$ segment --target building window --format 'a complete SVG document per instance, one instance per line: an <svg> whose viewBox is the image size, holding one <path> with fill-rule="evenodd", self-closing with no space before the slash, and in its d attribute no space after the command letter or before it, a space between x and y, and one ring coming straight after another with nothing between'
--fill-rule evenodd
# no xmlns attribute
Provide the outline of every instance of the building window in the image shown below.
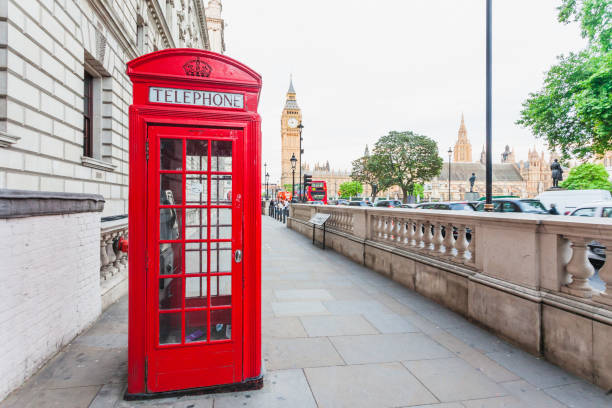
<svg viewBox="0 0 612 408"><path fill-rule="evenodd" d="M89 73L85 71L84 76L84 86L83 109L84 122L83 131L83 155L87 157L93 157L93 134L92 130L93 116L93 78Z"/></svg>

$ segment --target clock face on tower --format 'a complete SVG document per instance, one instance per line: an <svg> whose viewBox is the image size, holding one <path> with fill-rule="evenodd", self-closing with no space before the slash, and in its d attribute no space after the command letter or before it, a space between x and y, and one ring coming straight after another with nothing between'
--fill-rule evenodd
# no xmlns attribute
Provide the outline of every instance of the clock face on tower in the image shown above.
<svg viewBox="0 0 612 408"><path fill-rule="evenodd" d="M287 123L289 127L294 128L296 128L298 125L298 120L295 118L290 118Z"/></svg>

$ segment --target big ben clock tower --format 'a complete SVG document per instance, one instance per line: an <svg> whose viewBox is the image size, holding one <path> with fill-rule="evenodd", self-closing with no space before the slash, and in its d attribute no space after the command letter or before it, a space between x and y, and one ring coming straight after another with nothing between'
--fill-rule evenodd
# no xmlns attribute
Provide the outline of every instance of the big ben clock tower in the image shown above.
<svg viewBox="0 0 612 408"><path fill-rule="evenodd" d="M281 178L281 188L292 184L292 172L290 159L294 154L297 160L296 166L296 175L295 180L296 188L300 184L299 175L299 170L301 166L300 157L300 134L298 126L301 123L302 117L301 111L296 101L296 93L291 79L286 98L286 102L281 117L281 143L282 141L281 166L282 171ZM287 190L291 191L291 187Z"/></svg>

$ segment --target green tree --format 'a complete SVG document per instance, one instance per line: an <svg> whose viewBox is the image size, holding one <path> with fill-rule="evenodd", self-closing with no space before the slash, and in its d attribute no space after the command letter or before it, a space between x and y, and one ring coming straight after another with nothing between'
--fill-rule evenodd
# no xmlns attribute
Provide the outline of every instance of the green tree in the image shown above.
<svg viewBox="0 0 612 408"><path fill-rule="evenodd" d="M390 181L380 178L380 161L374 156L368 154L353 161L352 166L351 179L360 183L369 185L373 193L373 197L374 199L379 192L391 187Z"/></svg>
<svg viewBox="0 0 612 408"><path fill-rule="evenodd" d="M421 197L422 199L424 195L424 188L423 184L418 183L414 185L414 187L412 195Z"/></svg>
<svg viewBox="0 0 612 408"><path fill-rule="evenodd" d="M568 177L561 185L562 187L570 190L583 189L603 189L612 191L612 184L609 180L609 175L605 168L602 164L584 163L571 169Z"/></svg>
<svg viewBox="0 0 612 408"><path fill-rule="evenodd" d="M361 183L357 181L352 181L348 182L340 183L339 189L340 197L345 198L354 197L360 195L363 191L363 187Z"/></svg>
<svg viewBox="0 0 612 408"><path fill-rule="evenodd" d="M536 137L545 138L551 148L559 148L564 160L572 156L587 158L593 155L600 155L612 148L612 2L608 0L562 0L558 17L559 21L565 23L576 21L580 23L583 37L590 41L586 50L557 58L560 61L547 72L543 87L538 93L531 93L524 103L517 123L530 128Z"/></svg>
<svg viewBox="0 0 612 408"><path fill-rule="evenodd" d="M582 158L589 157L595 154L602 154L612 148L612 52L599 56L593 56L590 50L559 58L559 63L551 68L546 77L543 89L536 93L532 93L524 103L520 118L517 123L530 128L536 137L546 138L549 145L558 147L564 159L574 156Z"/></svg>
<svg viewBox="0 0 612 408"><path fill-rule="evenodd" d="M609 0L562 0L561 4L558 8L559 12L558 16L558 20L566 24L573 21L580 22L582 38L587 38L589 42L599 47L605 52L609 51L612 47L612 2Z"/></svg>
<svg viewBox="0 0 612 408"><path fill-rule="evenodd" d="M438 153L437 143L433 140L426 136L416 134L410 131L400 132L392 131L387 135L382 137L376 142L373 157L377 165L379 179L385 180L392 185L398 185L402 190L405 203L409 195L414 195L415 185L429 180L440 174L443 162Z"/></svg>

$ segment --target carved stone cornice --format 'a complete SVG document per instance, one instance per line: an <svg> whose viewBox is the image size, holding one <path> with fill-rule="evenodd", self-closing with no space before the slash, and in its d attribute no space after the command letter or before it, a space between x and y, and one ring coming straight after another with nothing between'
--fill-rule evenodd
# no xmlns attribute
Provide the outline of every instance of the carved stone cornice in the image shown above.
<svg viewBox="0 0 612 408"><path fill-rule="evenodd" d="M210 51L210 44L208 36L208 32L205 11L203 4L203 2L196 0L192 3L194 3L198 25L200 33L200 37L202 40L204 46L203 48Z"/></svg>
<svg viewBox="0 0 612 408"><path fill-rule="evenodd" d="M115 14L113 9L107 5L106 0L90 0L90 4L93 9L104 25L114 37L121 46L128 57L128 59L133 59L137 57L138 53L135 46L126 35L126 31L122 28L122 24Z"/></svg>
<svg viewBox="0 0 612 408"><path fill-rule="evenodd" d="M162 39L166 48L175 48L175 43L169 28L166 20L157 0L146 0L148 8L150 12L153 17L155 24Z"/></svg>

